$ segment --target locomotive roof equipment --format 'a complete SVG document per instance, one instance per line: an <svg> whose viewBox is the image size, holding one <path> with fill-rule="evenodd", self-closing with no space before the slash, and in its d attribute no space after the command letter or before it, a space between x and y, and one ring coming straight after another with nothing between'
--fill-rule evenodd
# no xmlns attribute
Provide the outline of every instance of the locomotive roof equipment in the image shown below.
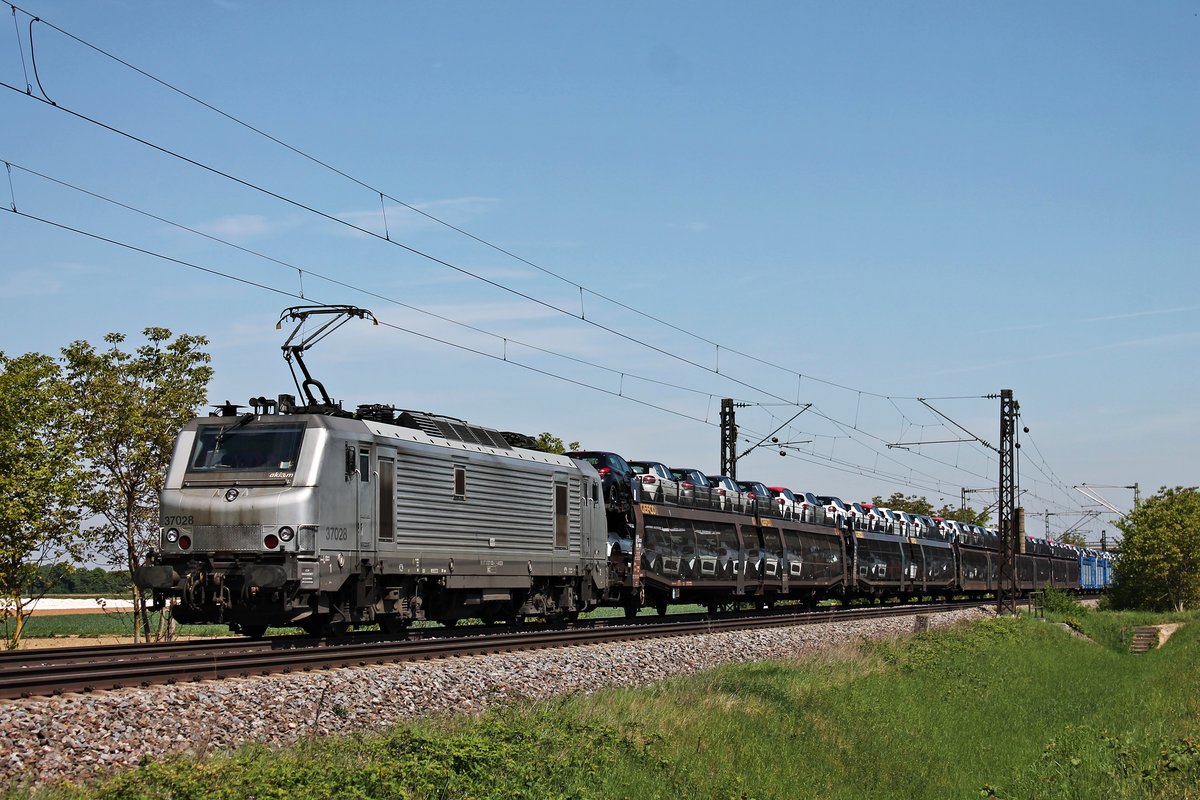
<svg viewBox="0 0 1200 800"><path fill-rule="evenodd" d="M296 321L296 327L281 347L298 390L307 399L307 406L301 413L334 413L342 411L340 404L335 404L320 381L313 378L304 362L302 354L352 318L369 319L377 326L379 322L370 311L350 305L313 305L309 306L296 306L285 309L276 325L277 330L281 329L285 320ZM324 323L311 332L301 336L301 332L309 318L318 315L328 316ZM304 376L304 382L300 381L296 373L297 365ZM312 390L315 386L321 398L319 403Z"/></svg>

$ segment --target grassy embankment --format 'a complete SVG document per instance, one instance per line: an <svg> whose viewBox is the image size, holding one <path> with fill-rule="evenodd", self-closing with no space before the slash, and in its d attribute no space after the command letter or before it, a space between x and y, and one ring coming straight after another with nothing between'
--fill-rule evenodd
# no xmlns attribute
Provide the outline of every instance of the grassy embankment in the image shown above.
<svg viewBox="0 0 1200 800"><path fill-rule="evenodd" d="M123 774L96 788L53 796L100 798L384 797L443 798L933 798L1200 798L1200 625L1184 625L1162 650L1142 655L1071 636L1059 626L1025 618L996 620L965 628L879 643L852 643L794 661L731 666L637 690L605 690L595 695L501 709L476 718L450 718L413 723L384 734L313 742L281 753L254 746L228 757L198 760L181 757ZM1143 619L1067 607L1075 626L1100 640L1115 641ZM1195 614L1174 618L1195 623Z"/></svg>

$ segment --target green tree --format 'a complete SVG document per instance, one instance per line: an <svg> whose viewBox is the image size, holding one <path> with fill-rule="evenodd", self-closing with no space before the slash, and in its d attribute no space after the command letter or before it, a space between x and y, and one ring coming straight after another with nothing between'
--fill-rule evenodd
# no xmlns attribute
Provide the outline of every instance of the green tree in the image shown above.
<svg viewBox="0 0 1200 800"><path fill-rule="evenodd" d="M877 496L872 499L874 505L897 511L904 511L915 514L932 516L935 512L932 505L924 496L906 495L901 492L894 492L886 501Z"/></svg>
<svg viewBox="0 0 1200 800"><path fill-rule="evenodd" d="M1066 531L1058 535L1057 541L1065 544L1069 544L1081 547L1087 547L1088 543L1086 537L1082 532L1076 531Z"/></svg>
<svg viewBox="0 0 1200 800"><path fill-rule="evenodd" d="M990 514L987 510L978 512L970 508L962 509L945 504L939 509L935 509L931 502L923 496L909 495L897 491L885 500L878 496L873 497L872 502L874 506L881 506L888 509L929 516L934 516L979 525L987 525Z"/></svg>
<svg viewBox="0 0 1200 800"><path fill-rule="evenodd" d="M1114 608L1171 609L1180 611L1200 606L1200 488L1162 487L1157 494L1138 504L1130 515L1114 523L1124 536L1116 564L1115 583L1112 596Z"/></svg>
<svg viewBox="0 0 1200 800"><path fill-rule="evenodd" d="M962 508L945 504L936 512L936 516L940 516L944 519L950 519L971 524L986 526L989 524L990 514L989 510L975 511L972 507Z"/></svg>
<svg viewBox="0 0 1200 800"><path fill-rule="evenodd" d="M48 593L55 593L85 595L101 595L109 597L124 597L130 593L130 579L127 571L123 569L114 571L101 568L77 568L67 562L40 567L39 585L46 585Z"/></svg>
<svg viewBox="0 0 1200 800"><path fill-rule="evenodd" d="M71 422L69 391L57 363L50 356L34 353L12 358L0 353L0 591L6 646L13 649L19 644L31 600L44 593L50 584L42 578L41 566L65 554L78 557L80 519L78 509L83 483Z"/></svg>
<svg viewBox="0 0 1200 800"><path fill-rule="evenodd" d="M63 350L67 379L75 391L80 446L89 478L83 505L103 522L86 531L90 543L111 565L124 564L131 578L143 562L143 554L158 543L158 505L164 477L177 433L204 401L212 371L204 337L181 334L172 340L172 331L158 326L143 330L147 342L130 353L119 348L126 336L113 332L104 337L109 349L99 351L86 341L76 341ZM152 637L146 597L134 586L135 641L139 631L147 641Z"/></svg>
<svg viewBox="0 0 1200 800"><path fill-rule="evenodd" d="M571 442L565 445L562 439L549 432L543 432L536 437L536 445L535 449L548 453L559 454L576 451L580 448L580 442L576 441Z"/></svg>

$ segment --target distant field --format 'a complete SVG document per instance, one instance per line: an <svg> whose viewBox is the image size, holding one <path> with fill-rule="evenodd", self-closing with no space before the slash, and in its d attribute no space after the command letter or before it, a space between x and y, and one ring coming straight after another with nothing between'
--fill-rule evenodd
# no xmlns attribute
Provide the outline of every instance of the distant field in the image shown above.
<svg viewBox="0 0 1200 800"><path fill-rule="evenodd" d="M78 613L63 611L36 614L27 620L23 634L24 638L67 637L111 637L132 636L133 618L131 613L126 611L102 611L98 608L96 612ZM177 625L178 635L211 637L231 634L227 625ZM624 615L623 609L601 608L586 616L601 618ZM672 613L697 613L705 610L700 606L682 605L671 607ZM296 632L291 628L269 629L268 635ZM646 609L641 614L653 616L656 612ZM154 615L153 627L157 627L157 615Z"/></svg>
<svg viewBox="0 0 1200 800"><path fill-rule="evenodd" d="M103 612L99 613L62 613L34 615L27 620L23 633L23 638L70 637L110 637L133 636L133 615L128 612ZM228 626L204 625L178 625L177 630L180 636L216 636L229 634ZM157 615L154 615L153 626L157 627Z"/></svg>

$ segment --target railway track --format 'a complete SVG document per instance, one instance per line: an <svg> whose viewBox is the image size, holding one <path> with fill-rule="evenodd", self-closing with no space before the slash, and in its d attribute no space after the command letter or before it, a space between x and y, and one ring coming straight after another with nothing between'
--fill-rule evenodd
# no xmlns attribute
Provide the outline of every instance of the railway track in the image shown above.
<svg viewBox="0 0 1200 800"><path fill-rule="evenodd" d="M785 610L722 615L679 615L653 620L600 619L583 621L567 628L526 630L487 628L415 629L403 641L370 634L329 640L304 637L280 637L262 640L231 638L144 645L122 645L13 651L0 654L0 700L119 689L152 685L381 664L658 637L683 636L747 628L810 624L958 610L979 602L949 603L795 612Z"/></svg>

